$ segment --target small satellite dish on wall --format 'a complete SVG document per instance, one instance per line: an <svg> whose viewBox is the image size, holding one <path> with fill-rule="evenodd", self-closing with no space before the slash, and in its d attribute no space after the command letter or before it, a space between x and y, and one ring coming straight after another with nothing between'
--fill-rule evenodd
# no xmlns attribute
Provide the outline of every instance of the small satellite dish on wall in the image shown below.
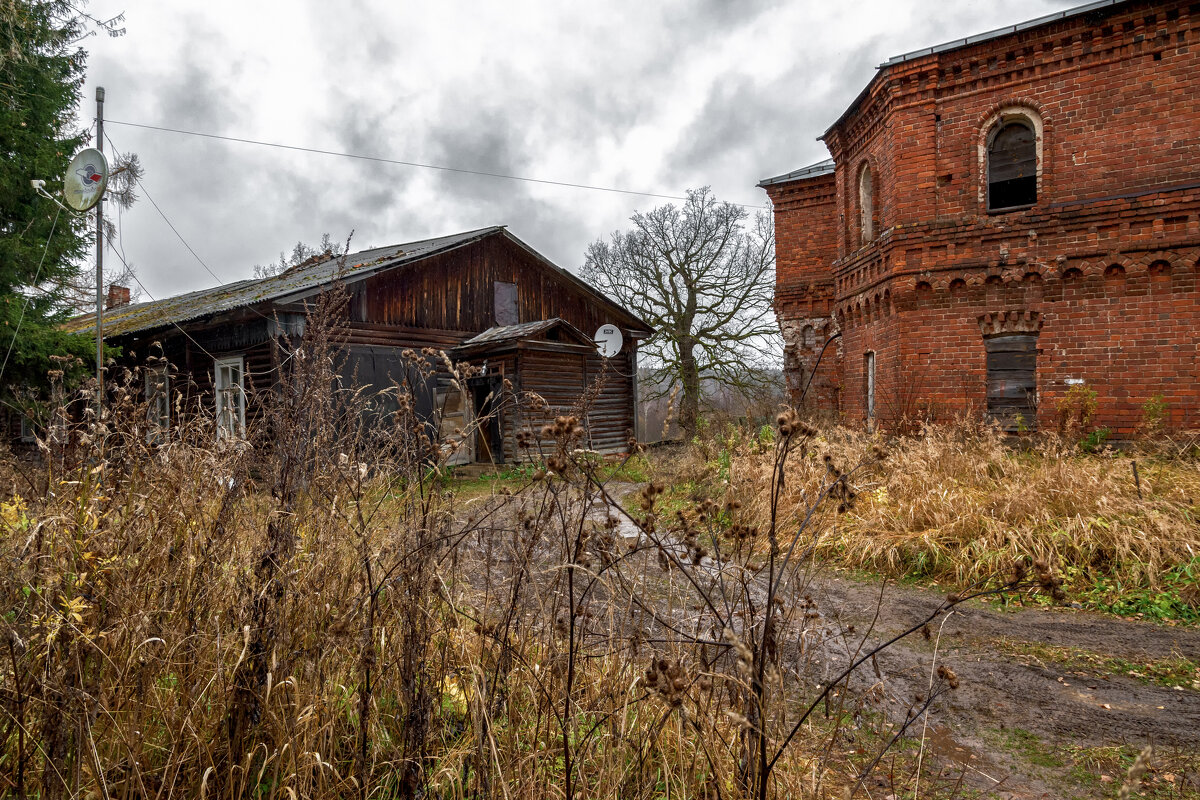
<svg viewBox="0 0 1200 800"><path fill-rule="evenodd" d="M601 326L597 331L594 337L599 354L606 358L611 358L620 352L623 342L623 336L620 329L614 325L607 324Z"/></svg>
<svg viewBox="0 0 1200 800"><path fill-rule="evenodd" d="M109 170L107 160L102 152L95 148L86 148L78 153L71 161L64 177L64 200L69 207L76 211L87 211L97 204L102 197L109 175Z"/></svg>

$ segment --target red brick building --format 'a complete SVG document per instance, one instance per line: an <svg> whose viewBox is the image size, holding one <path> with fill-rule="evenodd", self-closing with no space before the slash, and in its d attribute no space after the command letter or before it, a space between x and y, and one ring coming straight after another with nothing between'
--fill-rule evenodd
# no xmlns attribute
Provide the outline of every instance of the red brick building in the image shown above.
<svg viewBox="0 0 1200 800"><path fill-rule="evenodd" d="M811 381L807 405L840 411L848 421L987 412L1013 429L1054 427L1061 399L1077 384L1096 392L1096 424L1120 436L1135 433L1149 401L1165 403L1169 428L1200 428L1200 2L1105 1L891 59L822 137L833 159L761 182L774 204L778 256L776 310L785 339L786 367L794 398ZM819 350L839 332L818 365Z"/></svg>

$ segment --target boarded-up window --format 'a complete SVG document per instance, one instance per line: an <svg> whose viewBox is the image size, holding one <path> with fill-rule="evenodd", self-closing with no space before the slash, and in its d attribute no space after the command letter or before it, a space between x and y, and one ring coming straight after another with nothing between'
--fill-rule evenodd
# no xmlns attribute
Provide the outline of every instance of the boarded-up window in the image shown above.
<svg viewBox="0 0 1200 800"><path fill-rule="evenodd" d="M518 310L518 294L517 285L513 283L494 282L494 310L496 325L501 326L517 325L519 321Z"/></svg>
<svg viewBox="0 0 1200 800"><path fill-rule="evenodd" d="M1012 334L985 339L987 366L987 412L990 417L997 420L1006 432L1021 432L1035 430L1037 405L1036 390L1036 351L1037 336L1029 334Z"/></svg>
<svg viewBox="0 0 1200 800"><path fill-rule="evenodd" d="M869 166L864 165L860 172L859 185L860 244L867 244L875 239L874 226L874 219L875 197L872 172Z"/></svg>
<svg viewBox="0 0 1200 800"><path fill-rule="evenodd" d="M988 209L994 210L1031 205L1037 202L1037 149L1035 133L1032 127L1025 121L1010 121L1002 124L992 138L988 148Z"/></svg>

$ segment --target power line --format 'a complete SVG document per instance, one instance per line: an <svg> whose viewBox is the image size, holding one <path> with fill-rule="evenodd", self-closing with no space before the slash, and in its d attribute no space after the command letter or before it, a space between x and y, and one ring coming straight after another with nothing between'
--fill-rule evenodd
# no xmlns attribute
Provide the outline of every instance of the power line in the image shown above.
<svg viewBox="0 0 1200 800"><path fill-rule="evenodd" d="M136 175L130 172L135 182L144 193L159 214L185 247L209 274L220 283L221 279L216 275L190 246L155 202L138 179ZM126 272L145 294L150 298L151 302L158 302L140 280L135 271L128 265L123 252L123 226L118 231L118 240L121 244L121 249L113 248L113 252L121 262ZM211 358L214 356L174 320L167 320L204 353ZM103 137L108 141L117 159L121 158L121 152L106 133ZM122 222L119 203L118 205L118 224ZM163 308L161 320L165 320L168 312Z"/></svg>
<svg viewBox="0 0 1200 800"><path fill-rule="evenodd" d="M108 123L157 131L274 148L292 151L334 156L366 161L502 179L588 190L672 200L687 201L687 197L570 182L536 178L461 168L397 159L272 142L124 121L104 120ZM762 208L758 206L738 203L730 203L745 208Z"/></svg>
<svg viewBox="0 0 1200 800"><path fill-rule="evenodd" d="M28 307L31 298L26 294L20 314L2 364L0 364L0 378L2 378L22 325L25 312ZM37 268L31 286L36 288L41 270L45 260L49 245L55 232L58 220L62 210L60 206L57 210Z"/></svg>
<svg viewBox="0 0 1200 800"><path fill-rule="evenodd" d="M167 314L169 313L166 309L162 309L162 315L156 322L167 321L177 329L188 339L202 352L210 358L215 358L215 356L205 348L191 335L175 321L167 319ZM157 302L157 300L142 283L134 271L125 261L120 252L114 249L113 252L122 263L130 277L135 281L143 292L150 298L151 302Z"/></svg>
<svg viewBox="0 0 1200 800"><path fill-rule="evenodd" d="M204 261L188 243L161 209L142 183L134 173L130 173L138 187L142 191L163 220L196 261L220 284L225 283ZM120 152L106 133L105 138L113 148L114 154L120 157Z"/></svg>

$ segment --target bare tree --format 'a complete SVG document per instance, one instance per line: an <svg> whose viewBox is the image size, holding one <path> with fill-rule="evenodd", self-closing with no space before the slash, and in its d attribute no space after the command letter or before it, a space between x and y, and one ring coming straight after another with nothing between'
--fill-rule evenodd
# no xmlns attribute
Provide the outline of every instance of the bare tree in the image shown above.
<svg viewBox="0 0 1200 800"><path fill-rule="evenodd" d="M255 264L253 270L254 278L265 278L281 274L294 267L317 258L328 259L339 257L347 251L332 239L329 233L324 233L318 247L313 247L299 241L295 245L289 258L281 251L278 262L265 265Z"/></svg>
<svg viewBox="0 0 1200 800"><path fill-rule="evenodd" d="M610 241L596 240L588 248L582 276L653 325L657 333L642 346L652 371L651 382L663 394L682 388L678 423L689 438L696 429L704 380L746 389L761 383L772 354L778 351L778 330L772 310L774 279L774 236L770 215L760 212L751 221L744 207L716 200L709 187L691 191L682 207L671 204L631 216L632 230L612 233Z"/></svg>

